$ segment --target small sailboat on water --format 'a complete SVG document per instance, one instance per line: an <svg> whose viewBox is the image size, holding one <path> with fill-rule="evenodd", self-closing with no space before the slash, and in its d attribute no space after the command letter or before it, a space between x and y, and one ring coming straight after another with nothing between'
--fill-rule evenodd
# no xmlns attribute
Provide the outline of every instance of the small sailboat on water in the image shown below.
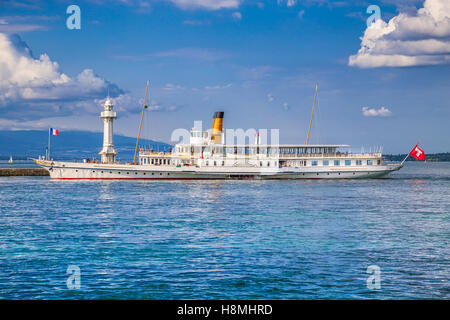
<svg viewBox="0 0 450 320"><path fill-rule="evenodd" d="M13 162L12 156L10 156L10 158L8 162L10 164L14 163Z"/></svg>

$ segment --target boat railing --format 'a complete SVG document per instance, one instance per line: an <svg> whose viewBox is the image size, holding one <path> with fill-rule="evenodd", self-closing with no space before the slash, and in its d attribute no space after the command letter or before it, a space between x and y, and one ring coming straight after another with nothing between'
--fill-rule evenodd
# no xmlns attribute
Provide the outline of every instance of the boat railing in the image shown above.
<svg viewBox="0 0 450 320"><path fill-rule="evenodd" d="M209 153L199 154L179 153L171 154L163 153L152 153L144 152L139 154L146 156L163 157L188 158L215 158L238 159L256 159L254 160L263 159L289 159L296 158L300 159L309 158L307 159L314 158L320 159L325 158L363 158L361 159L370 158L381 158L383 154L379 153L340 153L302 154L284 154L262 153L258 154L240 153L227 153L223 154L219 153Z"/></svg>
<svg viewBox="0 0 450 320"><path fill-rule="evenodd" d="M330 158L378 158L382 156L382 154L380 153L331 153L329 154L281 154L280 153L279 158Z"/></svg>
<svg viewBox="0 0 450 320"><path fill-rule="evenodd" d="M155 152L147 151L148 150L139 152L139 156L143 156L143 155L147 156L164 157L171 157L172 155L172 153L164 152Z"/></svg>

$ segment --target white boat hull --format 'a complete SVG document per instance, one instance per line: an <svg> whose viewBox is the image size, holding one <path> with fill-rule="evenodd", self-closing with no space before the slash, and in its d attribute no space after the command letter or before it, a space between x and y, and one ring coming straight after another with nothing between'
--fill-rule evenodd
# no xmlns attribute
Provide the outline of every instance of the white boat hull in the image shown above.
<svg viewBox="0 0 450 320"><path fill-rule="evenodd" d="M66 162L39 160L35 160L36 163L49 171L51 179L60 180L208 180L241 179L355 179L382 178L387 177L389 173L400 169L403 165L388 165L357 167L311 167L289 168L279 168L275 169L250 167L246 168L224 167L208 167L204 168L196 167L155 166L137 165L105 164Z"/></svg>

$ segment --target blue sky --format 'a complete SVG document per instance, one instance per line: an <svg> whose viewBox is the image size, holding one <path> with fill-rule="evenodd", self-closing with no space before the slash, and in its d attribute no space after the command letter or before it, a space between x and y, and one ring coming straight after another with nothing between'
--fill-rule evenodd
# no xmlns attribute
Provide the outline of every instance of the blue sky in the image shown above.
<svg viewBox="0 0 450 320"><path fill-rule="evenodd" d="M225 126L229 128L279 128L281 143L304 143L313 101L315 82L319 84L317 110L310 142L321 143L350 144L357 148L383 145L385 152L407 152L418 140L427 152L449 151L450 132L448 122L450 118L450 5L445 0L409 1L295 1L199 0L45 1L0 1L0 129L34 129L56 127L62 131L74 129L101 131L103 127L98 115L103 100L108 91L114 99L119 117L115 125L115 132L130 136L136 136L146 81L150 81L150 110L145 119L144 137L169 142L171 133L176 128L191 128L194 120L201 120L209 127L213 111L225 110ZM66 26L66 9L73 3L81 8L81 30L69 30ZM366 12L369 5L379 5L382 19L369 28L365 20L371 15Z"/></svg>

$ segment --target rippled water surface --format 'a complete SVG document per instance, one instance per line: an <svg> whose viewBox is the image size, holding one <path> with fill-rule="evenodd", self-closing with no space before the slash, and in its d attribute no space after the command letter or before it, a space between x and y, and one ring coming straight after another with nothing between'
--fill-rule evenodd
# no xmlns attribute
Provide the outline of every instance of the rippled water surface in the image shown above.
<svg viewBox="0 0 450 320"><path fill-rule="evenodd" d="M38 168L38 166L31 160L14 160L13 158L13 163L9 163L9 161L7 160L0 160L0 168Z"/></svg>
<svg viewBox="0 0 450 320"><path fill-rule="evenodd" d="M267 181L135 182L131 181L85 182L50 181L47 177L18 177L0 178L0 298L52 299L335 299L450 298L450 163L409 163L401 171L393 174L391 179L334 181ZM372 265L380 266L381 289L373 291L367 288L367 268ZM81 271L81 289L67 289L68 265L78 266Z"/></svg>

